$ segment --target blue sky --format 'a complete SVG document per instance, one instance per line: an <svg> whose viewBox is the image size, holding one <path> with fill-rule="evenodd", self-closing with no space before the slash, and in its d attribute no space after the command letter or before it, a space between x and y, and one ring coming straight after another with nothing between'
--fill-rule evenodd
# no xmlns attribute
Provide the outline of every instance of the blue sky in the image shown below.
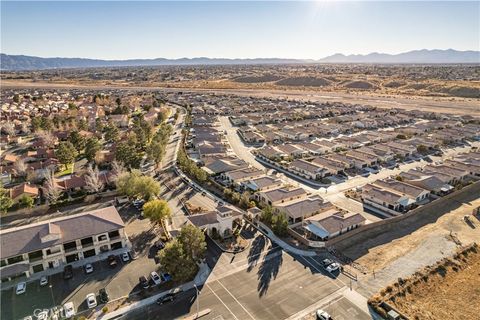
<svg viewBox="0 0 480 320"><path fill-rule="evenodd" d="M334 53L363 54L374 52L398 53L418 49L437 49L480 50L480 2L354 2L326 1L304 2L235 2L231 1L203 2L137 2L129 1L87 2L61 1L47 2L1 1L1 52L49 57L79 57L111 59L147 58L213 57L240 58L271 57L317 59Z"/></svg>

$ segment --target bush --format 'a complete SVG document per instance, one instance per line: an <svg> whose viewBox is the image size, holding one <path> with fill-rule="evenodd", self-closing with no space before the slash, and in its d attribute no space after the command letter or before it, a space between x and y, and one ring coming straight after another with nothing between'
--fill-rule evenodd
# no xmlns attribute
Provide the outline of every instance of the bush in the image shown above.
<svg viewBox="0 0 480 320"><path fill-rule="evenodd" d="M107 306L106 306L102 308L102 312L105 313L107 313L109 309L108 308Z"/></svg>

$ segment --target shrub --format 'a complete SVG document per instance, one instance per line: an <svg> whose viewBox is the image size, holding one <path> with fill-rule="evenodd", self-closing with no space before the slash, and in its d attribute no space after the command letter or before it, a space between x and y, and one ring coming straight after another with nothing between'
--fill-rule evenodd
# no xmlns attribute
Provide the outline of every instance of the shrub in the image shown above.
<svg viewBox="0 0 480 320"><path fill-rule="evenodd" d="M106 306L102 308L102 312L105 313L107 313L109 309L108 308L107 306Z"/></svg>

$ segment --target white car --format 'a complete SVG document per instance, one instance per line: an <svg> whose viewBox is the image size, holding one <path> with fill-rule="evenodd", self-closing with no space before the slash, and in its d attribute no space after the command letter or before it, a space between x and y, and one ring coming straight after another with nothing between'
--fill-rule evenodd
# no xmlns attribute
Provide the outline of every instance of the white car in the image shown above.
<svg viewBox="0 0 480 320"><path fill-rule="evenodd" d="M21 282L17 284L16 289L16 295L18 295L22 294L26 292L26 282Z"/></svg>
<svg viewBox="0 0 480 320"><path fill-rule="evenodd" d="M88 274L92 273L94 271L93 266L93 265L89 263L85 265L84 270L85 268L85 273Z"/></svg>
<svg viewBox="0 0 480 320"><path fill-rule="evenodd" d="M316 316L317 320L332 320L331 316L325 311L320 309L319 308L316 312Z"/></svg>
<svg viewBox="0 0 480 320"><path fill-rule="evenodd" d="M158 285L161 284L161 279L157 272L153 271L152 270L151 275L150 273L152 281L156 284L154 285Z"/></svg>
<svg viewBox="0 0 480 320"><path fill-rule="evenodd" d="M75 314L75 310L73 302L68 302L63 305L64 310L64 317L68 319L69 318L73 317Z"/></svg>
<svg viewBox="0 0 480 320"><path fill-rule="evenodd" d="M93 308L97 306L97 303L96 298L94 293L89 293L88 295L87 293L86 299L87 305L89 309Z"/></svg>
<svg viewBox="0 0 480 320"><path fill-rule="evenodd" d="M335 262L336 263L333 263L328 266L327 265L326 271L330 273L332 273L340 269L340 264Z"/></svg>
<svg viewBox="0 0 480 320"><path fill-rule="evenodd" d="M48 278L46 276L42 276L40 279L40 286L44 286L48 284Z"/></svg>
<svg viewBox="0 0 480 320"><path fill-rule="evenodd" d="M130 256L129 256L128 252L124 252L126 253L123 253L121 257L123 262L128 262L130 260Z"/></svg>

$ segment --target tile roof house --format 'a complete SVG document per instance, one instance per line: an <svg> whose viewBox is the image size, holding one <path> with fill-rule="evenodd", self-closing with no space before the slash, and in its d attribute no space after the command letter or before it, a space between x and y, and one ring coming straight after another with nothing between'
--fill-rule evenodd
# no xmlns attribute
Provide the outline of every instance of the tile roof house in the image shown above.
<svg viewBox="0 0 480 320"><path fill-rule="evenodd" d="M356 228L365 224L366 220L361 214L341 211L335 208L330 208L325 211L321 212L314 216L305 219L302 226L309 238L311 238L315 240L326 241Z"/></svg>
<svg viewBox="0 0 480 320"><path fill-rule="evenodd" d="M28 183L23 183L21 184L16 186L11 189L9 189L10 191L10 197L14 202L18 202L22 197L23 196L28 196L33 198L37 198L39 195L39 188L34 185L32 185Z"/></svg>
<svg viewBox="0 0 480 320"><path fill-rule="evenodd" d="M254 194L254 198L258 201L266 204L271 206L293 200L303 198L307 196L307 192L302 188L279 188L271 190L263 191Z"/></svg>

